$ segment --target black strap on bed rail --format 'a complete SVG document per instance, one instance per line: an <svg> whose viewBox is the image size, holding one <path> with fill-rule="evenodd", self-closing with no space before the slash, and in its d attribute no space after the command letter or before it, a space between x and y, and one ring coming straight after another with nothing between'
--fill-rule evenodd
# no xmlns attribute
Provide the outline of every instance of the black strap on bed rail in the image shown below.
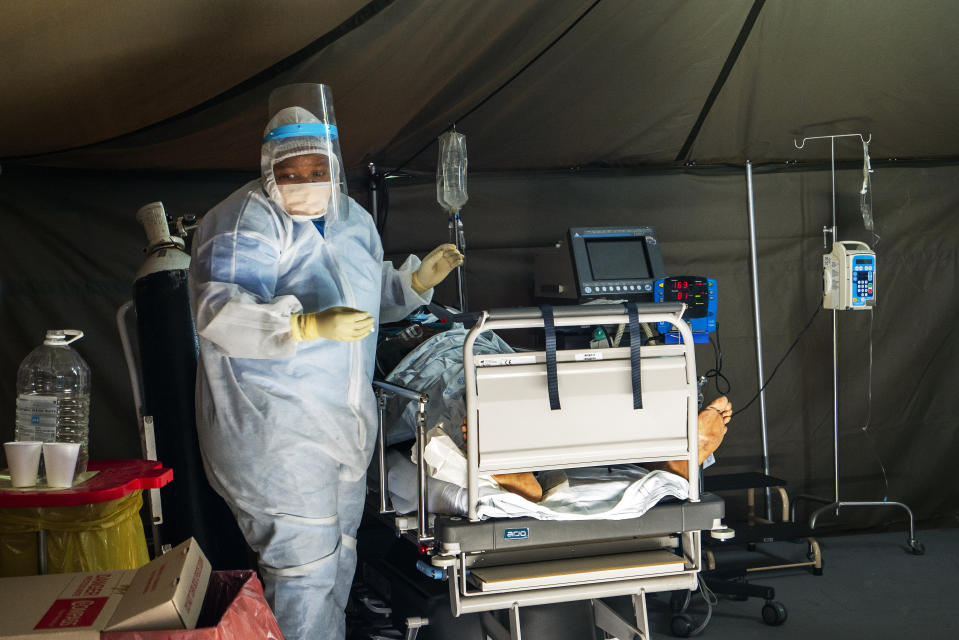
<svg viewBox="0 0 959 640"><path fill-rule="evenodd" d="M540 308L544 322L545 344L545 350L547 382L550 406L551 410L561 410L558 390L557 368L556 361L556 337L552 305L542 305Z"/></svg>
<svg viewBox="0 0 959 640"><path fill-rule="evenodd" d="M640 354L641 336L636 303L629 302L625 304L628 314L630 345L630 353L633 399L633 409L643 409L641 382L641 356Z"/></svg>

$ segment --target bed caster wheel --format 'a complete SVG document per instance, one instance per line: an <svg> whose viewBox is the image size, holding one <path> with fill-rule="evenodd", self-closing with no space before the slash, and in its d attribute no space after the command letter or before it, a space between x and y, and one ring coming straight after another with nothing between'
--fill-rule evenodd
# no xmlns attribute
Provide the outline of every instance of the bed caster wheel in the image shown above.
<svg viewBox="0 0 959 640"><path fill-rule="evenodd" d="M914 539L909 539L908 544L910 553L914 555L924 555L925 551L925 548L923 544Z"/></svg>
<svg viewBox="0 0 959 640"><path fill-rule="evenodd" d="M670 626L671 634L675 637L690 637L694 629L693 621L687 614L677 614L672 617Z"/></svg>
<svg viewBox="0 0 959 640"><path fill-rule="evenodd" d="M787 618L787 611L784 605L777 601L767 601L762 608L762 616L763 620L767 625L774 626L778 626L784 623Z"/></svg>

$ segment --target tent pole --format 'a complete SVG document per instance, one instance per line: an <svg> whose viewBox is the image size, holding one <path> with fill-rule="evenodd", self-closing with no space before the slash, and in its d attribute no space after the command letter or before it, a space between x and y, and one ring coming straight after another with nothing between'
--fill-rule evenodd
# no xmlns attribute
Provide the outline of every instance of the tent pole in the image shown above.
<svg viewBox="0 0 959 640"><path fill-rule="evenodd" d="M770 471L766 406L764 384L765 377L762 350L762 338L759 293L758 278L758 258L756 238L753 183L751 161L746 161L746 169L750 241L751 268L753 297L753 311L756 340L756 351L759 392L763 462L763 474L769 477ZM765 498L766 520L772 521L771 498L771 487L765 487Z"/></svg>

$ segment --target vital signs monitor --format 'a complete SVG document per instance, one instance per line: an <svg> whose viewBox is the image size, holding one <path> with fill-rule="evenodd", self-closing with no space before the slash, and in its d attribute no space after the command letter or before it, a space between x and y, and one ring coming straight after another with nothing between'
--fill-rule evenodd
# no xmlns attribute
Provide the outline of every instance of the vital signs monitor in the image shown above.
<svg viewBox="0 0 959 640"><path fill-rule="evenodd" d="M579 299L584 300L602 298L652 301L654 282L666 275L653 227L646 226L618 226L614 227L578 227L569 229L569 242Z"/></svg>
<svg viewBox="0 0 959 640"><path fill-rule="evenodd" d="M708 334L716 330L718 299L717 283L715 279L701 276L673 276L657 280L654 287L654 302L681 302L687 305L683 318L690 326L695 343L708 343ZM657 327L661 334L665 335L667 344L679 342L678 333L667 323L659 323Z"/></svg>

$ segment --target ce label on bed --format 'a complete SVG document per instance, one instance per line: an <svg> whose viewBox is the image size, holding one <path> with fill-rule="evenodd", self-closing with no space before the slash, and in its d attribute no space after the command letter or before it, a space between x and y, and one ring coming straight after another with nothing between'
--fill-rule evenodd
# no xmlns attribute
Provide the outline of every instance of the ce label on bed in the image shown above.
<svg viewBox="0 0 959 640"><path fill-rule="evenodd" d="M529 539L530 535L530 528L508 528L504 530L504 539L509 540L514 540Z"/></svg>
<svg viewBox="0 0 959 640"><path fill-rule="evenodd" d="M535 355L517 355L513 356L480 357L476 361L477 366L482 367L504 366L524 364L536 364L536 359Z"/></svg>

